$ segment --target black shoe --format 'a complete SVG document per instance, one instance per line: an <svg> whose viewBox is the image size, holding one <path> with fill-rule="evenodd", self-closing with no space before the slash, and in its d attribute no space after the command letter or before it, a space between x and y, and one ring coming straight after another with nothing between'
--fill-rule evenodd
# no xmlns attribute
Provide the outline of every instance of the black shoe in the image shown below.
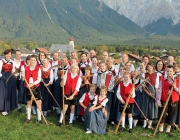
<svg viewBox="0 0 180 140"><path fill-rule="evenodd" d="M169 137L173 137L173 134L169 132L166 132L166 133Z"/></svg>
<svg viewBox="0 0 180 140"><path fill-rule="evenodd" d="M57 126L61 126L61 123L59 122L55 125Z"/></svg>
<svg viewBox="0 0 180 140"><path fill-rule="evenodd" d="M21 107L20 109L19 107L18 112L22 113L23 111Z"/></svg>
<svg viewBox="0 0 180 140"><path fill-rule="evenodd" d="M28 119L27 118L25 122L26 124L30 123L30 120Z"/></svg>
<svg viewBox="0 0 180 140"><path fill-rule="evenodd" d="M129 133L132 133L132 129L129 129Z"/></svg>
<svg viewBox="0 0 180 140"><path fill-rule="evenodd" d="M43 124L42 120L38 120L38 123Z"/></svg>
<svg viewBox="0 0 180 140"><path fill-rule="evenodd" d="M122 127L120 128L120 132L122 132L126 130L124 129L126 128Z"/></svg>

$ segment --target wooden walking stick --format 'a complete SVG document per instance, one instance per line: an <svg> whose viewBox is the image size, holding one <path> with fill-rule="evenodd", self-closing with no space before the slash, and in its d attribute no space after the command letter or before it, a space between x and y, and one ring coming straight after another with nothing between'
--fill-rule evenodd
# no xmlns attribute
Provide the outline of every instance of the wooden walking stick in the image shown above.
<svg viewBox="0 0 180 140"><path fill-rule="evenodd" d="M164 114L169 101L173 90L173 86L176 82L176 80L174 80L174 82L172 86L169 94L165 104L162 112L157 125L154 132L152 136L150 135L148 135L149 137L154 138L155 137L159 126L162 118Z"/></svg>
<svg viewBox="0 0 180 140"><path fill-rule="evenodd" d="M65 118L64 105L64 96L65 98L64 93L64 67L65 66L61 65L62 69L62 74L63 78L61 79L62 81L61 80L62 84L61 82L62 86L62 114L60 115L63 115L63 125L65 125Z"/></svg>
<svg viewBox="0 0 180 140"><path fill-rule="evenodd" d="M37 106L37 107L40 111L44 121L46 125L49 125L46 120L41 110L41 109L37 103L36 99L30 87L28 87L30 93L32 97L32 100L34 100ZM28 84L28 83L25 77L24 76L24 80L26 84L27 86Z"/></svg>
<svg viewBox="0 0 180 140"><path fill-rule="evenodd" d="M173 124L180 133L180 128L173 122Z"/></svg>
<svg viewBox="0 0 180 140"><path fill-rule="evenodd" d="M47 86L45 86L45 83L43 79L42 80L42 81L47 90L53 99L56 103L59 108L60 108L60 106L56 100L51 92Z"/></svg>
<svg viewBox="0 0 180 140"><path fill-rule="evenodd" d="M117 132L119 128L120 124L122 120L123 114L124 114L126 109L128 105L129 99L130 101L131 93L130 91L130 94L129 94L125 104L122 112L119 120L114 133L117 134ZM131 92L132 91L136 83L136 80L135 80L131 89Z"/></svg>
<svg viewBox="0 0 180 140"><path fill-rule="evenodd" d="M150 126L152 128L151 124L149 123L147 117L146 117L141 109L135 100L134 101L137 107L141 113L142 115Z"/></svg>

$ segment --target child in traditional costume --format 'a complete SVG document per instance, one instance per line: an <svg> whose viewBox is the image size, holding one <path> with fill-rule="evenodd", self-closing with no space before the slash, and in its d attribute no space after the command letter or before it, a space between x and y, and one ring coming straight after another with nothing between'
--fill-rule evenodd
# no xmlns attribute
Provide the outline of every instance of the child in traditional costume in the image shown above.
<svg viewBox="0 0 180 140"><path fill-rule="evenodd" d="M127 97L128 99L129 94L131 94L131 96L128 102L128 105L125 111L126 112L120 115L123 115L122 120L122 126L121 131L124 131L125 129L125 118L126 114L128 115L129 125L129 133L133 132L132 131L133 118L132 117L133 108L134 104L135 90L132 83L130 81L130 73L128 72L124 72L123 77L123 82L119 84L118 90L116 94L117 96L117 97L121 103L120 106L120 110L121 114L124 108L125 103L127 102Z"/></svg>
<svg viewBox="0 0 180 140"><path fill-rule="evenodd" d="M77 99L79 90L82 80L79 75L78 73L79 69L79 68L76 64L72 64L74 65L71 65L70 70L67 70L64 77L61 78L64 78L64 83L65 84L61 83L63 87L64 84L64 106L62 111L61 112L60 119L58 123L57 122L57 126L60 126L62 123L64 114L65 114L68 108L69 105L70 107L70 119L69 124L72 124L73 123L73 119L75 111L75 105L79 104L78 103Z"/></svg>
<svg viewBox="0 0 180 140"><path fill-rule="evenodd" d="M89 87L89 91L84 93L80 99L79 98L79 103L81 107L80 114L83 118L84 116L84 112L88 106L92 106L92 104L96 95L95 93L96 89L96 85L94 84L90 84ZM84 121L84 118L83 119Z"/></svg>
<svg viewBox="0 0 180 140"><path fill-rule="evenodd" d="M102 86L100 89L100 95L95 96L95 99L92 106L90 106L87 108L86 108L84 117L85 121L86 134L87 133L92 133L92 131L98 134L106 134L106 127L108 118L108 114L106 110L106 105L108 101L108 100L107 96L106 98L107 90L105 86Z"/></svg>
<svg viewBox="0 0 180 140"><path fill-rule="evenodd" d="M159 87L158 88L158 92L156 97L157 99L158 106L161 107L161 111L160 111L162 114L162 111L165 106L164 106L167 101L168 97L168 96L170 93L171 88L173 88L171 95L170 100L169 100L167 105L162 119L161 120L159 128L159 132L163 132L164 120L166 116L166 112L167 114L167 124L166 133L171 137L173 136L171 132L170 133L171 127L172 125L174 120L174 116L175 116L177 111L179 98L180 93L179 90L180 90L179 79L177 79L175 80L173 76L174 72L174 70L173 66L170 65L166 67L166 69L167 77L162 77L160 81Z"/></svg>
<svg viewBox="0 0 180 140"><path fill-rule="evenodd" d="M37 63L37 59L36 55L31 55L30 62L30 66L27 66L25 69L24 73L22 73L22 77L26 79L27 81L27 85L25 81L25 84L24 84L26 88L27 100L27 118L25 122L25 123L29 123L30 121L31 112L32 100L32 95L29 90L29 88L31 89L33 93L36 100L37 106L37 118L38 122L42 124L41 115L41 105L42 101L41 101L42 99L40 87L41 75L41 69L36 65Z"/></svg>

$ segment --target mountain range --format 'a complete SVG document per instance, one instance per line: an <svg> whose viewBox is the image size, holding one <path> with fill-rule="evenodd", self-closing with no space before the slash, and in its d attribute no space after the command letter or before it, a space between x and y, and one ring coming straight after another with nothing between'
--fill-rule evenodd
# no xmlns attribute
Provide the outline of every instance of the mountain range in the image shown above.
<svg viewBox="0 0 180 140"><path fill-rule="evenodd" d="M110 8L101 1L95 0L0 0L0 39L28 39L35 40L43 42L63 43L67 43L69 38L72 36L75 38L76 43L110 43L117 42L121 40L126 40L141 37L148 36L147 32L123 15L118 14L117 12Z"/></svg>
<svg viewBox="0 0 180 140"><path fill-rule="evenodd" d="M75 38L75 44L128 44L128 42L139 44L144 43L151 44L155 43L159 45L166 40L171 40L168 42L172 42L172 35L177 45L180 34L180 25L179 21L180 17L180 0L0 0L0 39L3 40L7 39L12 40L30 40L48 43L68 43L68 41L71 36ZM153 35L163 35L168 37L166 38L163 37L163 42L160 36L158 36L158 40L156 40L157 37Z"/></svg>
<svg viewBox="0 0 180 140"><path fill-rule="evenodd" d="M163 35L171 35L180 36L179 28L180 26L180 0L102 0L105 4L120 14L125 16L143 28L147 31L154 34Z"/></svg>

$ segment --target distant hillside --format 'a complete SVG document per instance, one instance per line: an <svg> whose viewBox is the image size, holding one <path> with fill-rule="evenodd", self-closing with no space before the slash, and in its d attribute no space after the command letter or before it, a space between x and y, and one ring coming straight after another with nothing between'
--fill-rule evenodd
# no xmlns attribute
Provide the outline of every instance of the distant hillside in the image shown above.
<svg viewBox="0 0 180 140"><path fill-rule="evenodd" d="M179 23L175 25L174 25L172 20L170 19L160 18L162 19L157 20L157 21L152 23L152 24L147 25L144 29L150 33L157 35L161 35L166 36L166 35L171 36L175 36L180 37L180 23Z"/></svg>
<svg viewBox="0 0 180 140"><path fill-rule="evenodd" d="M125 17L117 13L98 0L20 0L5 0L0 2L1 7L0 10L0 39L29 39L44 42L62 43L66 43L70 36L74 37L76 43L111 43L116 42L121 40L125 40L142 37L149 34L148 33L131 21Z"/></svg>
<svg viewBox="0 0 180 140"><path fill-rule="evenodd" d="M151 33L161 35L168 35L168 34L170 31L173 25L174 25L172 20L170 19L161 18L155 22L152 23L144 27L145 30Z"/></svg>

